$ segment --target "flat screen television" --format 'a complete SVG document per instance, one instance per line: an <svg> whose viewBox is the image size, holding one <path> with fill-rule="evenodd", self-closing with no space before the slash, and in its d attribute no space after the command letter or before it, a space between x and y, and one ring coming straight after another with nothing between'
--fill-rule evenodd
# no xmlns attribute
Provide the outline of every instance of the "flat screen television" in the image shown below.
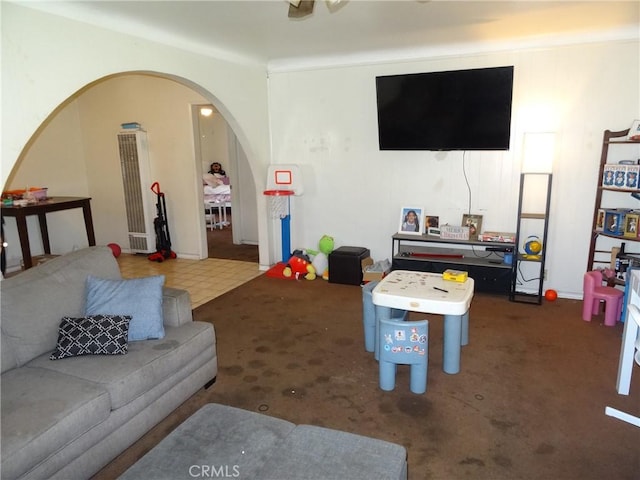
<svg viewBox="0 0 640 480"><path fill-rule="evenodd" d="M511 115L514 66L383 76L376 77L379 148L383 150L508 150L510 145Z"/></svg>

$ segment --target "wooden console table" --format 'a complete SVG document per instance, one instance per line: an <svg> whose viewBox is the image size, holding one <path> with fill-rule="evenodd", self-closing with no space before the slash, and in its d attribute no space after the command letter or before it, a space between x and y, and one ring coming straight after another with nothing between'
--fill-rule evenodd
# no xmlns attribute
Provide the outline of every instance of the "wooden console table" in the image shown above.
<svg viewBox="0 0 640 480"><path fill-rule="evenodd" d="M22 253L24 268L27 269L33 267L26 218L27 216L36 215L38 216L42 241L45 254L51 254L50 244L47 225L46 214L52 212L77 208L82 208L89 246L96 246L90 202L91 198L81 197L51 197L46 200L41 201L37 203L24 206L1 206L1 212L3 217L15 217Z"/></svg>

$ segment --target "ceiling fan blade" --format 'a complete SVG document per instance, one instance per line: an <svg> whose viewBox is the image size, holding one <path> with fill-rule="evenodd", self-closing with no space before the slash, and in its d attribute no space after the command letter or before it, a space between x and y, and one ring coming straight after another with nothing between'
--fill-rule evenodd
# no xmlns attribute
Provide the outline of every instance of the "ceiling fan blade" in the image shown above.
<svg viewBox="0 0 640 480"><path fill-rule="evenodd" d="M288 18L299 18L312 14L315 0L301 0L297 1L298 5L293 5L297 2L294 0L289 3L289 7Z"/></svg>

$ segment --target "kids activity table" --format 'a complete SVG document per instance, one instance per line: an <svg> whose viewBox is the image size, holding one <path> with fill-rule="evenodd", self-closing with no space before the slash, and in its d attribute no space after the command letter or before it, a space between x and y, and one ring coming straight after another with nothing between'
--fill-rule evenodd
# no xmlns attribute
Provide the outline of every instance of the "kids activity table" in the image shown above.
<svg viewBox="0 0 640 480"><path fill-rule="evenodd" d="M372 292L372 300L375 305L382 308L376 308L376 316L383 318L391 315L391 309L396 309L444 315L444 323L443 372L450 374L457 374L460 370L461 345L468 345L469 338L468 334L469 310L474 291L474 280L468 277L465 282L446 281L442 279L442 274L436 273L399 270L395 270L381 280Z"/></svg>

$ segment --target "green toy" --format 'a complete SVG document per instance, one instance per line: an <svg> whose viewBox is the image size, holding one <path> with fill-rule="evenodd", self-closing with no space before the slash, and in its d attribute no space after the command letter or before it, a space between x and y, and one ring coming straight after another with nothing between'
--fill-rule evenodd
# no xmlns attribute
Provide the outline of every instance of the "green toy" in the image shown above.
<svg viewBox="0 0 640 480"><path fill-rule="evenodd" d="M319 251L309 250L305 250L308 254L313 256L312 266L313 265L318 276L321 276L324 280L328 280L329 276L328 261L328 256L334 249L334 238L328 235L323 235L319 241L318 244Z"/></svg>

